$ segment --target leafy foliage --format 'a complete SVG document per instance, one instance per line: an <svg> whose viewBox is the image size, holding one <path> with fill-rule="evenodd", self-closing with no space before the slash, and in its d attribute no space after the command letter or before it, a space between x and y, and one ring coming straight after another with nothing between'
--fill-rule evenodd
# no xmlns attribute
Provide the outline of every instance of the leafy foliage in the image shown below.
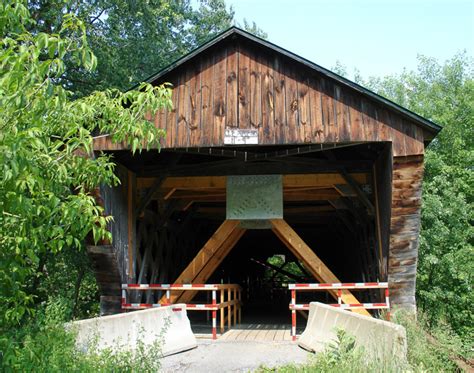
<svg viewBox="0 0 474 373"><path fill-rule="evenodd" d="M443 125L443 129L428 148L426 153L425 174L423 188L422 226L417 283L417 295L419 306L426 313L431 324L447 321L457 333L463 336L468 344L472 344L474 340L474 314L472 306L474 301L473 282L474 276L473 221L474 179L474 62L464 54L459 54L442 65L432 58L420 57L418 72L404 72L398 76L392 76L381 79L371 78L365 84L385 96L425 117Z"/></svg>
<svg viewBox="0 0 474 373"><path fill-rule="evenodd" d="M119 0L86 0L76 1L52 0L45 3L43 0L29 0L29 6L37 23L33 29L50 33L55 31L59 26L62 14L71 13L83 20L91 49L98 59L97 70L87 71L66 61L68 68L61 78L63 84L80 96L95 90L114 88L125 90L138 83L232 25L235 16L231 7L228 11L224 0L202 0L194 2L190 0L177 1L161 0L141 1ZM252 26L244 19L244 28L261 36L266 36L253 22Z"/></svg>
<svg viewBox="0 0 474 373"><path fill-rule="evenodd" d="M25 2L3 1L0 10L0 29L2 47L0 51L0 162L2 168L0 190L0 329L4 331L21 321L24 316L33 312L34 293L27 286L35 283L34 278L43 264L40 258L66 250L80 249L87 234L91 231L94 239L111 238L105 227L110 218L103 216L101 207L97 206L91 192L100 184L115 185L118 181L114 174L114 164L109 156L102 154L94 156L92 152L93 134L97 132L110 134L113 140L127 142L133 152L158 142L164 134L144 118L144 114L170 105L170 90L164 86L154 87L144 84L137 90L121 93L115 90L97 92L73 101L69 92L58 83L66 68L65 60L86 71L93 71L97 61L88 44L84 23L72 15L64 15L62 24L51 34L40 32L30 33L26 27L34 24Z"/></svg>
<svg viewBox="0 0 474 373"><path fill-rule="evenodd" d="M165 330L161 331L156 341L151 344L146 344L139 339L134 351L116 348L115 351L111 349L100 350L92 343L86 354L76 348L75 343L75 335L73 331L69 331L64 328L64 322L67 318L68 306L58 302L51 302L46 305L36 320L32 320L25 326L17 330L11 330L6 336L9 343L5 345L0 360L2 371L9 372L87 372L93 373L100 372L159 372L160 365L162 336Z"/></svg>

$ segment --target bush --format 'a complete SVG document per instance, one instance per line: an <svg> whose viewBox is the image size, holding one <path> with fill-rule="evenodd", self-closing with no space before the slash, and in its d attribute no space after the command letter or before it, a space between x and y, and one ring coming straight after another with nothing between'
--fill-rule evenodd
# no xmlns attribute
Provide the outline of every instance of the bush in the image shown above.
<svg viewBox="0 0 474 373"><path fill-rule="evenodd" d="M74 332L66 330L64 326L65 316L68 312L66 303L59 301L49 303L42 312L38 312L37 319L26 325L0 337L0 370L7 372L92 372L156 372L160 369L161 345L159 340L153 345L146 345L139 342L134 351L113 352L112 350L99 350L92 347L87 354L77 350L75 344L75 336Z"/></svg>

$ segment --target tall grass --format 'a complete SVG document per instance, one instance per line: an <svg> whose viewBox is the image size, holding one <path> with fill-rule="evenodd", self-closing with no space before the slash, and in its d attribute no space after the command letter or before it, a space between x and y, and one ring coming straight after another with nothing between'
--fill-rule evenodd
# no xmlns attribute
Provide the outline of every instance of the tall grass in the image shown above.
<svg viewBox="0 0 474 373"><path fill-rule="evenodd" d="M436 372L458 372L462 370L455 362L461 352L466 352L467 348L462 343L460 339L446 327L428 331L422 317L418 321L410 314L398 309L393 316L393 321L405 327L407 334L408 355L406 361L398 361L394 359L375 359L362 348L356 346L354 337L342 330L337 330L337 339L326 346L325 351L310 356L308 363L303 365L288 365L276 368L260 368L258 372L281 372L285 373L294 372L337 373L343 372L352 373L384 373L407 372L419 373Z"/></svg>
<svg viewBox="0 0 474 373"><path fill-rule="evenodd" d="M83 372L87 373L116 372L157 372L160 368L161 349L159 339L154 345L148 345L138 342L134 351L113 351L112 349L100 350L91 346L86 354L76 349L74 332L64 327L64 321L62 317L63 311L58 304L49 304L43 312L38 313L36 319L21 327L7 332L0 336L0 370L6 372Z"/></svg>

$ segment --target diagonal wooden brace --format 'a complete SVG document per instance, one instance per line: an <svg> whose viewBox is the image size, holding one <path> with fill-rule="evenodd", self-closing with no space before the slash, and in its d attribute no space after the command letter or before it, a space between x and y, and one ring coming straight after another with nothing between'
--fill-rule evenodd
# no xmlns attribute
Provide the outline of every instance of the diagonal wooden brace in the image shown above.
<svg viewBox="0 0 474 373"><path fill-rule="evenodd" d="M288 248L305 266L317 280L323 283L339 283L341 282L313 251L291 227L282 219L275 219L271 221L273 231ZM350 291L344 290L342 293L342 301L349 304L360 303ZM352 311L367 316L371 316L367 310L363 309L355 309ZM335 291L330 291L333 296L337 299L337 295Z"/></svg>
<svg viewBox="0 0 474 373"><path fill-rule="evenodd" d="M196 256L173 283L180 284L205 283L239 240L245 231L245 229L241 228L238 220L225 220L221 225L206 243ZM197 292L192 291L177 291L172 293L170 298L171 303L182 302L186 303L190 302ZM167 300L163 296L159 303L163 303Z"/></svg>

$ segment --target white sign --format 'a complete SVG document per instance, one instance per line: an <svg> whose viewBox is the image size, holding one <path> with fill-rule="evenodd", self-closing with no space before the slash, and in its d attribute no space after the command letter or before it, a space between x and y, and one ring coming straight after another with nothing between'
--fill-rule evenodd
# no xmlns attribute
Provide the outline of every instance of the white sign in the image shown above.
<svg viewBox="0 0 474 373"><path fill-rule="evenodd" d="M231 129L225 129L224 145L254 145L258 144L258 129L237 129L233 128Z"/></svg>

